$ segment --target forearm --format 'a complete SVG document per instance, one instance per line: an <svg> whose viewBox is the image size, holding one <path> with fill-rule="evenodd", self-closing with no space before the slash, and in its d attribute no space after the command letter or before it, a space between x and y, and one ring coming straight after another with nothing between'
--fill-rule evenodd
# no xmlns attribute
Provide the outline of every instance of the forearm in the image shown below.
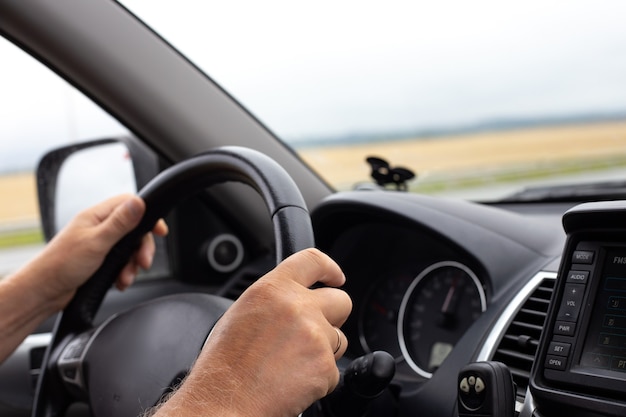
<svg viewBox="0 0 626 417"><path fill-rule="evenodd" d="M253 398L247 398L240 392L226 388L234 383L237 379L229 372L225 374L220 373L224 368L218 369L217 372L207 371L202 364L196 364L190 375L186 378L185 382L157 406L147 412L143 417L196 417L200 416L223 417L239 417L258 416L259 414L244 413L240 409L244 402L253 400ZM199 358L200 363L203 358Z"/></svg>
<svg viewBox="0 0 626 417"><path fill-rule="evenodd" d="M26 337L34 331L41 322L58 311L58 299L47 299L42 281L48 277L39 274L44 271L38 271L36 265L30 265L23 268L14 274L0 281L0 362L4 361L19 345Z"/></svg>

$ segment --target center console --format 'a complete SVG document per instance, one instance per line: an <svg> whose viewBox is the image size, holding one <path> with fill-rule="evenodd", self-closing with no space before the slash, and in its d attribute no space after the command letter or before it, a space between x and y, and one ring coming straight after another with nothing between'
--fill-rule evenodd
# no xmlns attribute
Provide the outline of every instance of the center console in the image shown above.
<svg viewBox="0 0 626 417"><path fill-rule="evenodd" d="M559 270L555 291L545 324L536 362L532 372L530 388L536 405L536 415L543 416L569 415L584 416L626 416L626 201L583 204L568 211L563 218L563 224L568 237Z"/></svg>

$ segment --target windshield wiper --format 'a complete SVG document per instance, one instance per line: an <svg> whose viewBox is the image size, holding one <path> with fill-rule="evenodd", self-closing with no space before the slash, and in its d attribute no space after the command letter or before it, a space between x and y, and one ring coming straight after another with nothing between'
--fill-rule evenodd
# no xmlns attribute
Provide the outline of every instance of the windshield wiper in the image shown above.
<svg viewBox="0 0 626 417"><path fill-rule="evenodd" d="M606 181L601 182L548 186L528 187L501 200L501 202L567 202L602 201L622 199L626 199L626 181Z"/></svg>

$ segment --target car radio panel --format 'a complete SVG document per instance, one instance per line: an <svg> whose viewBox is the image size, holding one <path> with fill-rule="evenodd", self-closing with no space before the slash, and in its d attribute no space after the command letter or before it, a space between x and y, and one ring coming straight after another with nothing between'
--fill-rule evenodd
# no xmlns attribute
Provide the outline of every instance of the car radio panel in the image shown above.
<svg viewBox="0 0 626 417"><path fill-rule="evenodd" d="M621 390L619 382L626 382L626 246L618 246L613 242L594 242L584 241L578 243L565 269L564 285L560 286L560 299L556 305L556 319L550 329L552 334L543 364L545 379L570 383L574 380L582 381L581 377L588 376L593 378L584 382L585 386L595 386L606 389Z"/></svg>
<svg viewBox="0 0 626 417"><path fill-rule="evenodd" d="M579 367L606 370L618 372L615 376L620 379L626 378L626 248L611 248L605 251L603 266L600 275L591 313L587 333L583 347Z"/></svg>
<svg viewBox="0 0 626 417"><path fill-rule="evenodd" d="M553 405L555 396L564 407L574 406L609 415L623 415L626 409L624 394L626 390L626 202L585 203L567 212L563 219L567 240L560 266L556 285L531 380L531 390L539 408L543 399L550 397Z"/></svg>

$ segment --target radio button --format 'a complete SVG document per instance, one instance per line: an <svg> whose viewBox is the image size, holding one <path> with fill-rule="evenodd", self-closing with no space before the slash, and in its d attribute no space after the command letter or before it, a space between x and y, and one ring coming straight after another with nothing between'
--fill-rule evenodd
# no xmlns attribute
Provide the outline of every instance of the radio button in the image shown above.
<svg viewBox="0 0 626 417"><path fill-rule="evenodd" d="M626 371L626 358L624 357L612 357L611 364L611 369L614 370L624 372Z"/></svg>
<svg viewBox="0 0 626 417"><path fill-rule="evenodd" d="M576 321L580 312L585 286L581 284L566 284L563 297L557 319L564 321Z"/></svg>
<svg viewBox="0 0 626 417"><path fill-rule="evenodd" d="M612 296L610 297L609 298L607 308L613 310L626 310L626 298L617 296Z"/></svg>
<svg viewBox="0 0 626 417"><path fill-rule="evenodd" d="M571 344L567 343L557 342L551 342L549 346L548 354L551 355L561 356L566 357L569 355L570 347L571 349Z"/></svg>
<svg viewBox="0 0 626 417"><path fill-rule="evenodd" d="M594 254L596 254L592 251L588 251L576 250L573 254L572 259L572 263L583 264L592 264L594 259Z"/></svg>
<svg viewBox="0 0 626 417"><path fill-rule="evenodd" d="M593 353L591 352L587 352L582 355L581 361L581 366L587 366L595 368L605 369L609 369L610 365L611 357L607 355Z"/></svg>
<svg viewBox="0 0 626 417"><path fill-rule="evenodd" d="M588 280L589 275L589 271L584 271L570 270L568 273L567 278L567 282L570 283L586 284Z"/></svg>
<svg viewBox="0 0 626 417"><path fill-rule="evenodd" d="M576 324L575 323L569 322L556 321L554 329L554 334L569 336L574 336Z"/></svg>
<svg viewBox="0 0 626 417"><path fill-rule="evenodd" d="M549 355L546 357L545 366L546 368L564 371L566 368L566 364L567 358L557 356L553 356Z"/></svg>

